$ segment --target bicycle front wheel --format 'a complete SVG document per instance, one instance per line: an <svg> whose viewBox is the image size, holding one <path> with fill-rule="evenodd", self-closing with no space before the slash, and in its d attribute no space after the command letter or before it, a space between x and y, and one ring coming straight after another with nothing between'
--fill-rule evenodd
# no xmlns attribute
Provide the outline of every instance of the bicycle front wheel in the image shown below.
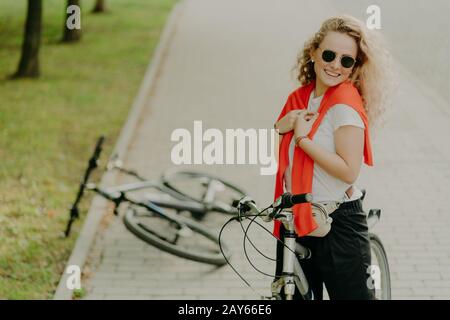
<svg viewBox="0 0 450 320"><path fill-rule="evenodd" d="M218 236L202 225L198 223L180 215L169 219L158 213L152 212L144 208L136 206L129 206L123 218L125 226L135 235L142 240L162 250L182 258L209 264L220 266L226 264L226 260L220 250ZM222 242L222 249L229 259L228 249Z"/></svg>
<svg viewBox="0 0 450 320"><path fill-rule="evenodd" d="M391 300L391 285L390 274L387 256L386 252L382 243L378 236L374 234L370 233L369 235L371 247L371 268L372 266L371 274L373 282L375 289L375 298L379 300Z"/></svg>

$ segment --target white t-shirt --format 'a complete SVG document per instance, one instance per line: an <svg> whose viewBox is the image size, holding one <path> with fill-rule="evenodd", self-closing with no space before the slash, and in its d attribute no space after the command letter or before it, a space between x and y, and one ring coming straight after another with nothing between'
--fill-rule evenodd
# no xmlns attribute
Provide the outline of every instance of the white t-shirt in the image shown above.
<svg viewBox="0 0 450 320"><path fill-rule="evenodd" d="M363 129L365 128L364 124L359 114L350 106L343 104L336 104L329 109L323 119L313 138L313 142L319 145L329 152L336 153L334 138L334 133L340 126L351 125L359 127ZM351 185L348 184L330 175L317 164L314 165L312 191L314 202L333 201L349 201L357 199L362 195L361 191L353 186L353 194L349 200L345 192ZM289 163L284 175L285 179L285 191L291 192L291 174L293 157L295 144L295 139L292 139L289 148ZM310 96L307 109L317 113L323 96L314 98L314 90Z"/></svg>

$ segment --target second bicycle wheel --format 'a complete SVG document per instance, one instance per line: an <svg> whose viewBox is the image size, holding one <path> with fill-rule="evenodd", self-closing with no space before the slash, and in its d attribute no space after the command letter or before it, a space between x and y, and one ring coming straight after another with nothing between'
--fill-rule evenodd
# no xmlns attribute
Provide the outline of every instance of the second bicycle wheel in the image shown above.
<svg viewBox="0 0 450 320"><path fill-rule="evenodd" d="M373 284L375 288L375 298L379 300L391 300L391 287L390 274L388 262L386 252L382 243L378 236L374 235L376 234L369 233L370 242L371 246L371 267L375 269L370 271L373 278Z"/></svg>
<svg viewBox="0 0 450 320"><path fill-rule="evenodd" d="M162 250L183 258L196 261L219 266L226 264L226 261L221 252L219 247L218 236L209 230L204 226L198 223L180 215L170 215L169 219L158 213L152 212L144 208L136 206L130 206L127 210L123 218L126 226L131 232L144 241ZM222 247L225 253L229 252L227 248L222 243Z"/></svg>
<svg viewBox="0 0 450 320"><path fill-rule="evenodd" d="M208 210L216 211L227 214L236 215L238 211L232 206L233 200L238 200L248 194L239 187L219 177L206 173L191 171L175 171L171 170L164 173L161 178L163 184L174 191L190 199L203 204L207 206Z"/></svg>

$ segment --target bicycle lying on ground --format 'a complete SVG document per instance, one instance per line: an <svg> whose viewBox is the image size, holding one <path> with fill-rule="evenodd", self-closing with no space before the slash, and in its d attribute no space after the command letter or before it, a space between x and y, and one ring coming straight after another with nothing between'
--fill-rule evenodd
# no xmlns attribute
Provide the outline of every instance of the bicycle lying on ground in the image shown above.
<svg viewBox="0 0 450 320"><path fill-rule="evenodd" d="M206 174L184 171L179 174L173 172L164 174L162 181L152 180L138 182L107 188L102 188L93 183L89 183L89 178L94 169L98 167L98 160L101 153L104 137L100 137L96 145L80 184L78 192L70 211L70 218L67 224L65 235L69 236L72 224L79 216L78 205L86 190L91 190L114 203L114 214L118 216L118 210L121 203L125 202L129 204L123 217L124 225L136 236L150 244L162 250L187 259L220 266L226 264L225 256L229 256L227 248L224 255L219 249L218 236L207 227L194 220L182 215L183 212L189 212L198 219L203 218L208 211L215 210L228 214L236 214L237 210L230 205L236 198L227 199L232 202L229 204L218 196L228 189L242 196L243 191L219 178ZM202 195L199 199L189 193L184 193L180 188L179 181L190 182L191 190L196 186L203 190ZM131 197L127 194L132 191L153 189L160 191L159 200L155 198L155 193L147 194L147 197ZM118 165L117 160L115 164L109 163L109 169L116 168L127 174L144 179L134 171L125 169ZM169 212L162 209L173 209L176 213Z"/></svg>
<svg viewBox="0 0 450 320"><path fill-rule="evenodd" d="M219 177L207 173L191 171L169 170L163 173L159 180L150 180L137 173L136 171L124 168L121 160L114 156L112 160L107 163L107 170L117 170L129 176L136 178L140 182L126 184L110 189L112 191L132 191L152 188L157 189L161 193L146 193L144 196L157 205L164 208L176 208L180 206L181 211L189 209L193 218L200 221L204 219L207 213L212 211L228 215L237 216L237 209L231 205L236 200L248 194L239 187Z"/></svg>
<svg viewBox="0 0 450 320"><path fill-rule="evenodd" d="M246 229L242 226L244 232L244 249L246 257L252 266L259 272L265 274L256 268L251 262L247 255L245 248L245 240L247 239L258 252L263 255L248 238L247 233L252 223L256 223L273 236L271 232L255 220L258 217L262 218L264 222L269 222L277 220L284 224L285 229L282 243L284 247L282 272L281 276L269 275L274 278L271 286L272 296L268 297L260 296L266 298L279 300L283 299L292 300L294 295L296 287L304 300L310 300L314 299L313 293L310 287L300 264L299 260L311 258L311 251L307 248L295 241L295 229L293 217L293 212L286 210L297 204L308 202L312 202L312 194L303 194L293 195L289 193L285 193L272 204L264 210L259 210L254 201L249 197L245 197L234 203L238 211L238 217L232 218L224 224L219 234L219 242L221 245L221 235L226 225L232 221L237 220L242 223L242 220L252 218ZM383 245L380 239L374 233L369 233L372 255L371 267L375 269L375 274L376 278L372 278L376 294L375 298L381 300L391 300L391 288L389 267L386 253ZM381 213L381 209L371 209L367 216L368 225L370 230L379 220ZM226 258L229 265L250 288L256 292L252 287L229 262L228 258ZM364 190L361 200L366 196Z"/></svg>

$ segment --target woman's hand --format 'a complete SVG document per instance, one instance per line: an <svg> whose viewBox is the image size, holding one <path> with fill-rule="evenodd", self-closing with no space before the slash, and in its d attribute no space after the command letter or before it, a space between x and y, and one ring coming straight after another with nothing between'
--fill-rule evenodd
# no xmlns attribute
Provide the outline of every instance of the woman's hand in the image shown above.
<svg viewBox="0 0 450 320"><path fill-rule="evenodd" d="M294 129L294 125L296 120L298 116L303 110L296 109L298 110L293 110L289 112L275 124L275 128L280 132L278 133L283 134L290 131Z"/></svg>
<svg viewBox="0 0 450 320"><path fill-rule="evenodd" d="M303 136L307 136L311 130L313 124L319 115L317 112L311 112L306 110L302 110L297 116L296 120L294 124L294 136L295 138Z"/></svg>

